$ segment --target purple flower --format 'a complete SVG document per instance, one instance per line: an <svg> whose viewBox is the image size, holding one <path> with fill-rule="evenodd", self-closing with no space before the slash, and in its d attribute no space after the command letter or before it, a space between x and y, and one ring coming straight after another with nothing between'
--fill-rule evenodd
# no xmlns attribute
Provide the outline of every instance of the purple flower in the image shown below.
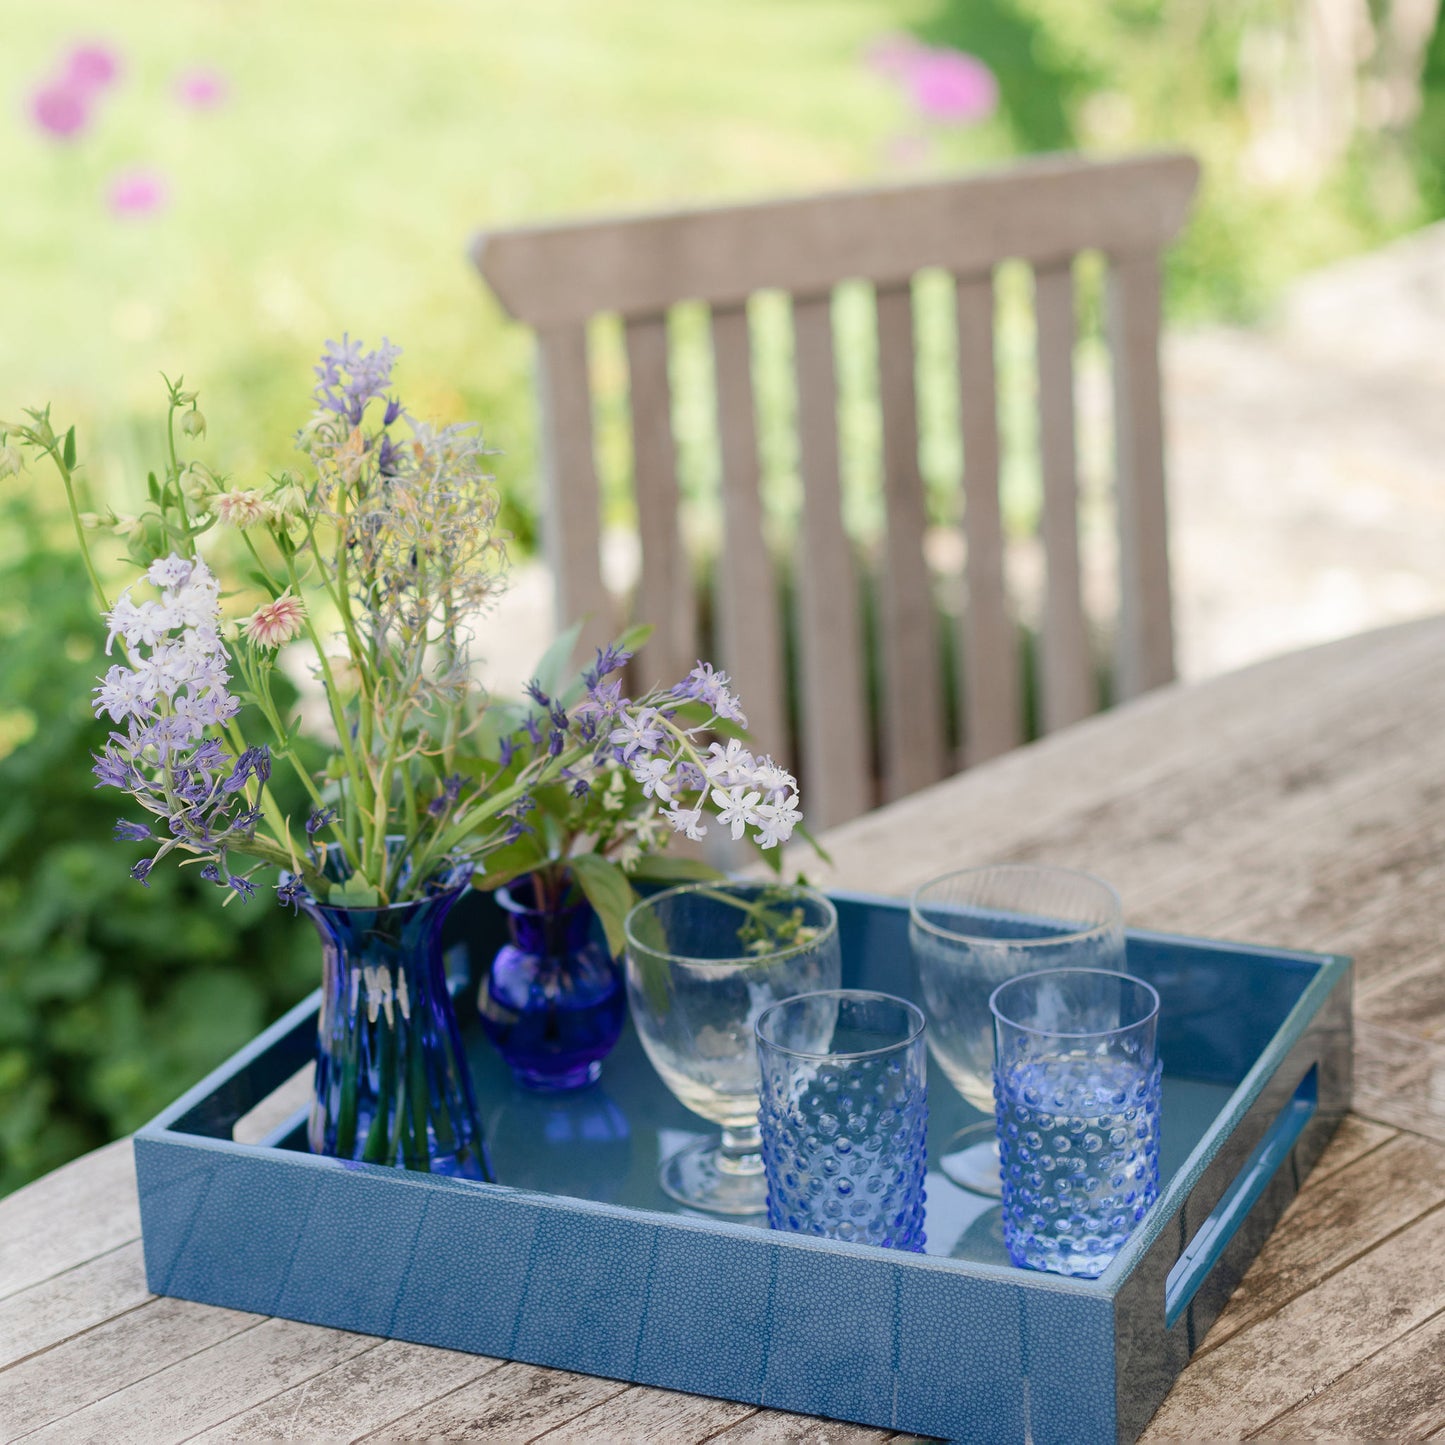
<svg viewBox="0 0 1445 1445"><path fill-rule="evenodd" d="M107 191L107 204L113 215L122 218L138 217L151 214L163 208L169 200L169 188L165 176L153 169L138 167L119 172L112 178Z"/></svg>
<svg viewBox="0 0 1445 1445"><path fill-rule="evenodd" d="M633 655L610 644L605 649L601 648L597 649L597 661L583 673L584 685L589 692L594 691L601 679L623 667Z"/></svg>
<svg viewBox="0 0 1445 1445"><path fill-rule="evenodd" d="M517 749L517 745L513 737L508 736L501 738L499 746L499 762L501 770L506 770L514 759Z"/></svg>
<svg viewBox="0 0 1445 1445"><path fill-rule="evenodd" d="M277 902L284 906L291 906L294 912L299 912L299 904L306 895L300 877L296 875L289 875L276 885Z"/></svg>
<svg viewBox="0 0 1445 1445"><path fill-rule="evenodd" d="M228 96L229 87L225 76L218 71L208 67L196 67L183 72L177 77L174 88L177 99L183 106L196 111L212 110L223 104Z"/></svg>
<svg viewBox="0 0 1445 1445"><path fill-rule="evenodd" d="M139 841L148 840L153 837L150 829L147 825L120 819L114 824L114 837L116 841Z"/></svg>
<svg viewBox="0 0 1445 1445"><path fill-rule="evenodd" d="M243 788L253 774L261 785L269 779L271 769L268 746L263 745L246 749L237 759L230 774L221 784L222 793L232 794Z"/></svg>
<svg viewBox="0 0 1445 1445"><path fill-rule="evenodd" d="M48 83L35 90L30 101L30 115L38 129L57 140L70 141L79 136L89 125L91 113L88 93L74 84L62 81Z"/></svg>
<svg viewBox="0 0 1445 1445"><path fill-rule="evenodd" d="M328 341L315 372L319 383L313 394L319 407L344 418L352 426L359 425L369 402L382 396L390 385L392 369L402 350L384 338L380 347L373 351L365 351L364 344L344 334L340 342Z"/></svg>
<svg viewBox="0 0 1445 1445"><path fill-rule="evenodd" d="M233 891L241 898L242 902L247 902L254 896L257 890L256 885L245 878L237 875L229 875L227 882Z"/></svg>
<svg viewBox="0 0 1445 1445"><path fill-rule="evenodd" d="M579 776L573 779L570 791L572 796L579 799L587 797L590 792L590 784L587 779Z"/></svg>
<svg viewBox="0 0 1445 1445"><path fill-rule="evenodd" d="M387 401L382 423L383 427L389 427L404 414L402 404L398 398L390 397Z"/></svg>
<svg viewBox="0 0 1445 1445"><path fill-rule="evenodd" d="M442 792L428 804L428 813L435 817L441 817L453 807L457 801L465 781L464 775L457 774L449 777L444 781Z"/></svg>
<svg viewBox="0 0 1445 1445"><path fill-rule="evenodd" d="M130 876L144 886L149 886L148 876L154 865L154 858L148 858L138 861L130 870Z"/></svg>
<svg viewBox="0 0 1445 1445"><path fill-rule="evenodd" d="M337 811L332 808L318 807L312 811L305 825L305 830L309 838L313 837L317 832L335 822L338 816Z"/></svg>
<svg viewBox="0 0 1445 1445"><path fill-rule="evenodd" d="M674 771L677 788L686 791L699 791L707 786L707 780L701 769L688 760L680 760L675 764Z"/></svg>
<svg viewBox="0 0 1445 1445"><path fill-rule="evenodd" d="M93 754L95 762L92 772L98 779L97 787L109 786L129 790L136 778L135 770L129 762L120 757L113 748L99 754Z"/></svg>
<svg viewBox="0 0 1445 1445"><path fill-rule="evenodd" d="M513 820L502 840L504 846L516 841L525 834L532 831L530 826L519 818Z"/></svg>
<svg viewBox="0 0 1445 1445"><path fill-rule="evenodd" d="M80 44L73 47L67 59L64 74L65 81L87 93L97 93L110 87L119 78L120 64L117 52L105 45L93 42Z"/></svg>
<svg viewBox="0 0 1445 1445"><path fill-rule="evenodd" d="M542 740L541 719L535 715L528 718L523 726L533 746L540 747Z"/></svg>
<svg viewBox="0 0 1445 1445"><path fill-rule="evenodd" d="M199 875L202 880L218 884L225 881L220 869L216 863L212 861L204 866L200 871Z"/></svg>

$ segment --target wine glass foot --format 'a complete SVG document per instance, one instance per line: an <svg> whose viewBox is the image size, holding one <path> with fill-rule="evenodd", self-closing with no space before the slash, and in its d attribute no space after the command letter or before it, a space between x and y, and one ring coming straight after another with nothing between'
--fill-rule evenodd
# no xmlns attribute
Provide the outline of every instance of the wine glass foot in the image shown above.
<svg viewBox="0 0 1445 1445"><path fill-rule="evenodd" d="M664 1161L659 1172L659 1183L665 1193L678 1202L704 1211L739 1216L762 1214L766 1207L766 1176L759 1161L757 1171L744 1171L720 1165L719 1139L702 1139Z"/></svg>
<svg viewBox="0 0 1445 1445"><path fill-rule="evenodd" d="M990 1121L968 1126L952 1136L939 1160L938 1168L951 1182L974 1193L995 1198L1001 1197L1000 1160L994 1123Z"/></svg>

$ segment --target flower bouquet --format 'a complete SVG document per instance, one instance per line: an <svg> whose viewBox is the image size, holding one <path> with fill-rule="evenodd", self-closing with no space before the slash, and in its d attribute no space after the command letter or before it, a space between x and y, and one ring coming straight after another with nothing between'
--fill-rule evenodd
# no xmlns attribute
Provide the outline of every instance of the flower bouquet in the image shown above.
<svg viewBox="0 0 1445 1445"><path fill-rule="evenodd" d="M787 839L799 819L793 779L716 732L741 716L724 678L702 664L684 683L625 698L619 674L636 639L606 650L572 686L535 684L525 713L491 707L470 665L476 622L506 582L506 547L480 430L422 422L388 391L398 348L329 343L316 370L315 410L297 438L304 465L238 489L181 450L206 430L196 394L168 381L167 452L138 515L83 512L74 428L57 433L46 408L0 426L0 477L19 469L22 447L57 469L115 659L95 689L95 712L112 726L94 761L98 784L127 794L136 811L116 824L116 837L145 850L130 872L141 885L165 859L196 867L228 903L249 901L268 880L280 902L309 914L323 937L324 978L310 1147L343 1158L489 1178L481 1130L439 952L440 924L473 877L491 887L526 874L537 898L575 885L599 912L615 949L631 891L626 871L673 831L700 837L709 814L768 849ZM307 768L299 748L300 719L279 707L274 679L283 648L305 648L330 721L331 749L322 769ZM122 538L137 578L112 598L90 543L106 534ZM304 818L284 815L268 786L274 766L292 769L311 802ZM574 639L562 639L549 666L558 673Z"/></svg>

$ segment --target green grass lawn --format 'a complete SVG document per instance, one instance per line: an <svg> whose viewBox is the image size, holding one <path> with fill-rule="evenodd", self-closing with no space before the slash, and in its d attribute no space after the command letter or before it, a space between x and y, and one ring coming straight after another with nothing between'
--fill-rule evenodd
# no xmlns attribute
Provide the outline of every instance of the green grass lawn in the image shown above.
<svg viewBox="0 0 1445 1445"><path fill-rule="evenodd" d="M311 362L324 338L347 330L373 340L385 333L406 348L399 381L417 411L486 422L506 489L525 496L533 466L526 337L504 324L465 256L475 230L536 218L792 191L886 174L888 141L908 123L901 98L859 62L867 40L928 8L895 0L605 0L529 0L525 5L457 0L162 3L158 1L15 0L7 7L0 87L7 101L0 124L0 413L52 398L58 415L79 420L93 474L116 499L143 475L164 370L201 386L215 463L240 476L286 464L291 434L306 414ZM24 99L70 41L92 36L119 49L126 72L88 135L60 146L30 128ZM105 208L105 183L117 168L141 163L166 173L170 206L153 216L117 219ZM171 96L175 73L198 63L222 70L232 86L229 102L211 113L188 113ZM1000 151L1001 138L988 127L960 144L967 155Z"/></svg>

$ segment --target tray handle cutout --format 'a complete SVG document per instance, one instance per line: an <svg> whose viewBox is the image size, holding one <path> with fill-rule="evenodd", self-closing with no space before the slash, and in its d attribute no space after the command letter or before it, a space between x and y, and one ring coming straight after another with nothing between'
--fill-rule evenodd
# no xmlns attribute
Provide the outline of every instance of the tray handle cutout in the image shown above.
<svg viewBox="0 0 1445 1445"><path fill-rule="evenodd" d="M1172 1267L1166 1280L1166 1328L1172 1327L1187 1309L1194 1296L1290 1153L1318 1107L1318 1065L1310 1067L1291 1099L1287 1101L1243 1167Z"/></svg>

